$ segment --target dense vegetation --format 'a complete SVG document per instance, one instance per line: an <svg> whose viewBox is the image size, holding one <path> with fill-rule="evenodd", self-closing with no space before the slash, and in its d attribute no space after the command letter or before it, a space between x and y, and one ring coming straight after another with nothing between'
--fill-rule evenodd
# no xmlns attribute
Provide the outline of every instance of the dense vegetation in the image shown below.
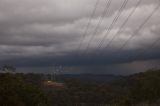
<svg viewBox="0 0 160 106"><path fill-rule="evenodd" d="M128 106L133 105L148 104L152 105L155 104L159 104L160 96L160 70L152 70L142 73L140 73L125 77L117 81L107 82L99 82L87 81L75 79L64 79L59 82L65 83L63 88L59 88L46 86L43 85L43 81L45 81L44 75L40 74L17 74L1 73L0 76L0 106L100 106L98 105L104 106L108 104L111 105L124 106L124 105Z"/></svg>
<svg viewBox="0 0 160 106"><path fill-rule="evenodd" d="M46 106L47 104L47 99L42 91L36 86L26 81L22 78L16 75L10 74L0 74L0 106Z"/></svg>

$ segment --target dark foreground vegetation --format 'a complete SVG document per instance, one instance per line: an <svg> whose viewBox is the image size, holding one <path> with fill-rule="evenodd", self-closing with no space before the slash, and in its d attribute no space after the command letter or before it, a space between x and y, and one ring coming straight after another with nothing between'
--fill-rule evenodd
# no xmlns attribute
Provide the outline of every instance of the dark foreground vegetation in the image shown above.
<svg viewBox="0 0 160 106"><path fill-rule="evenodd" d="M133 105L140 106L142 105L157 106L160 104L160 70L152 70L142 73L140 73L125 77L115 81L109 82L99 82L79 80L74 78L74 79L68 78L70 79L65 79L65 78L59 81L60 82L64 84L63 87L59 87L51 86L44 85L44 82L46 79L43 74L27 74L1 73L0 76L0 106L108 106L106 105L113 106L129 106Z"/></svg>

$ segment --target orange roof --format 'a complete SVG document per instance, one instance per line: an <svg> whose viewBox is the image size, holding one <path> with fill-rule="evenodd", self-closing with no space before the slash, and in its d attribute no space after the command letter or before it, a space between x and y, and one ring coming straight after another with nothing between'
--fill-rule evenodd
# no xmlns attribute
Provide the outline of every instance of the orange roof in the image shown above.
<svg viewBox="0 0 160 106"><path fill-rule="evenodd" d="M50 81L44 81L44 83L42 83L46 86L53 87L64 87L64 85L65 84L56 82Z"/></svg>

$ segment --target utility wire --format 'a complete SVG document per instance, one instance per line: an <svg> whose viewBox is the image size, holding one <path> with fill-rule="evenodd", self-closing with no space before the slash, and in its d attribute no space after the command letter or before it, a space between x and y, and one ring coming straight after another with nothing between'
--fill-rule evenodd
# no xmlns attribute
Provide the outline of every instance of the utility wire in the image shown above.
<svg viewBox="0 0 160 106"><path fill-rule="evenodd" d="M143 53L149 53L153 47L154 48L160 41L160 37L152 43L150 44L152 45L150 45L145 48L139 53L137 54L139 55L134 56L132 60L136 60L136 58L141 57L145 54ZM154 64L151 65L153 65L153 69L156 68ZM148 50L148 48L149 48L149 49Z"/></svg>
<svg viewBox="0 0 160 106"><path fill-rule="evenodd" d="M98 31L99 27L103 21L105 16L107 15L108 17L109 12L109 8L112 2L112 0L106 0L106 5L99 20L97 25L96 26L92 36L91 37L91 38L88 43L85 51L87 51L90 46L90 45L92 41L95 37Z"/></svg>
<svg viewBox="0 0 160 106"><path fill-rule="evenodd" d="M158 44L160 41L160 36L158 39L154 41L151 45L147 46L146 48L141 51L141 54L140 52L137 56L136 55L134 59L133 57L133 60L137 58L138 57L144 56L142 55L145 53L151 52L150 51L153 47L154 49L154 46ZM149 48L149 49L148 50L148 48Z"/></svg>
<svg viewBox="0 0 160 106"><path fill-rule="evenodd" d="M91 14L90 18L87 25L85 30L83 34L83 38L81 40L79 45L78 46L77 51L79 51L85 38L87 33L88 33L89 28L91 24L91 22L95 14L99 4L100 0L96 0L96 2L92 13Z"/></svg>
<svg viewBox="0 0 160 106"><path fill-rule="evenodd" d="M125 41L128 42L126 43L119 49L122 49L126 46L124 45L128 45L127 44L129 41L130 40L138 33L149 20L160 7L160 4L155 7L155 8L151 13L146 19L139 27L137 31L135 32L133 36L131 36L129 40ZM134 60L138 57L144 56L142 55L147 52L149 52L159 41L160 43L160 38L159 38L156 40L152 43L150 43L152 44L148 46L144 49L136 56L132 59ZM118 49L117 53L119 51ZM147 49L148 48L150 49Z"/></svg>
<svg viewBox="0 0 160 106"><path fill-rule="evenodd" d="M125 42L117 51L123 50L126 45L133 39L136 35L144 26L150 19L159 8L160 7L160 3L159 5L155 7L155 8L151 13L144 21L139 27L130 37L126 42L125 40Z"/></svg>
<svg viewBox="0 0 160 106"><path fill-rule="evenodd" d="M124 22L120 27L120 28L117 32L112 38L109 42L104 48L108 48L109 46L112 42L113 40L114 42L114 40L118 34L119 34L123 31L122 30L129 20L136 10L138 6L139 6L142 1L143 0L139 0L135 6L135 7L128 16Z"/></svg>
<svg viewBox="0 0 160 106"><path fill-rule="evenodd" d="M128 3L129 0L124 0L124 1L117 14L113 21L107 30L107 31L104 37L100 42L97 48L98 49L100 49L102 46L108 35L116 23L122 13L124 8L125 8L127 3Z"/></svg>

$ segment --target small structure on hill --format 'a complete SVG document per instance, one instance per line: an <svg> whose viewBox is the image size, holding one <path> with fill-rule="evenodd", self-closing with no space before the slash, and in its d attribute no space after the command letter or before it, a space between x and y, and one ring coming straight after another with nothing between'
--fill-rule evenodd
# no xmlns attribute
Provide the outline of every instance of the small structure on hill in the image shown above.
<svg viewBox="0 0 160 106"><path fill-rule="evenodd" d="M48 80L49 81L45 81L44 80L43 85L51 88L64 88L64 84L62 83L60 83Z"/></svg>
<svg viewBox="0 0 160 106"><path fill-rule="evenodd" d="M57 69L56 66L53 72L53 74L50 74L46 75L45 79L46 79L43 83L43 85L51 88L64 88L64 83L61 83L57 81L57 76L56 72L59 71L60 68Z"/></svg>

